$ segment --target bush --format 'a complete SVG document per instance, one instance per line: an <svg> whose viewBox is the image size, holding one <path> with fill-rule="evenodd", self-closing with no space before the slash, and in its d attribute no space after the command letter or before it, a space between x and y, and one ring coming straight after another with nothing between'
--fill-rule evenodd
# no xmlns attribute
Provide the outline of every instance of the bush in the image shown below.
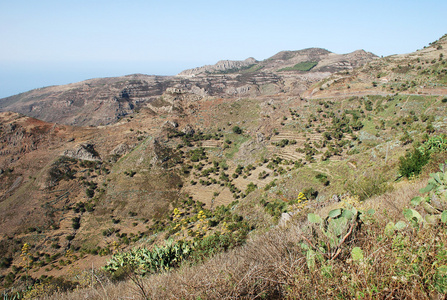
<svg viewBox="0 0 447 300"><path fill-rule="evenodd" d="M327 176L326 174L322 174L320 173L316 175L315 178L319 180L323 185L328 186L330 183L328 179L327 180Z"/></svg>
<svg viewBox="0 0 447 300"><path fill-rule="evenodd" d="M260 203L264 208L266 213L270 215L277 221L280 217L282 213L287 211L288 203L278 199L275 199L271 202L266 201L262 199L261 198Z"/></svg>
<svg viewBox="0 0 447 300"><path fill-rule="evenodd" d="M407 153L405 156L399 158L399 173L403 176L408 178L412 176L418 175L421 171L423 166L427 164L429 159L429 153L423 153L418 149L414 148L412 152Z"/></svg>
<svg viewBox="0 0 447 300"><path fill-rule="evenodd" d="M400 141L404 144L402 145L406 145L409 144L413 142L413 138L411 137L407 131L405 131L403 135L400 139Z"/></svg>
<svg viewBox="0 0 447 300"><path fill-rule="evenodd" d="M314 188L310 187L312 188L307 188L303 190L303 194L305 195L307 199L311 200L315 200L316 199L318 195L318 191L314 190Z"/></svg>
<svg viewBox="0 0 447 300"><path fill-rule="evenodd" d="M74 164L76 164L76 160L66 157L62 157L53 163L49 171L49 178L50 184L52 184L53 185L62 180L67 180L67 181L71 180L75 178L76 170L72 169Z"/></svg>
<svg viewBox="0 0 447 300"><path fill-rule="evenodd" d="M245 193L247 195L255 190L256 190L257 186L258 185L253 184L253 182L250 182L247 186Z"/></svg>
<svg viewBox="0 0 447 300"><path fill-rule="evenodd" d="M92 198L94 196L95 192L95 190L90 188L89 188L87 189L86 190L86 194L88 198Z"/></svg>
<svg viewBox="0 0 447 300"><path fill-rule="evenodd" d="M238 126L237 125L233 127L232 130L234 133L238 134L242 134L243 130L242 132L242 129Z"/></svg>
<svg viewBox="0 0 447 300"><path fill-rule="evenodd" d="M2 257L0 260L0 268L4 269L9 268L12 263L13 259L10 257Z"/></svg>
<svg viewBox="0 0 447 300"><path fill-rule="evenodd" d="M204 148L200 147L200 148L192 150L189 151L188 154L192 162L199 162L199 161L207 159L207 156Z"/></svg>
<svg viewBox="0 0 447 300"><path fill-rule="evenodd" d="M391 187L387 183L387 178L383 176L378 176L378 174L372 174L369 176L365 176L361 177L356 180L351 181L347 183L347 189L350 194L358 196L360 201L362 201L376 195L380 195L386 192Z"/></svg>
<svg viewBox="0 0 447 300"><path fill-rule="evenodd" d="M80 217L76 217L72 218L72 228L76 230L80 228Z"/></svg>

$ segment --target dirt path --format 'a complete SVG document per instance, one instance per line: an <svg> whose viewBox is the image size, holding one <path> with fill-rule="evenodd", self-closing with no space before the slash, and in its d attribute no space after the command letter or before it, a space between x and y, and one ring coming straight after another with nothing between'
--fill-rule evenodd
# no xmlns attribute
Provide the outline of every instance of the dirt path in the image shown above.
<svg viewBox="0 0 447 300"><path fill-rule="evenodd" d="M308 99L322 99L341 98L345 98L355 96L361 97L371 95L388 96L392 96L396 93L391 93L372 90L368 91L351 91L349 92L333 91L321 93L310 94L306 95ZM419 89L417 93L407 93L399 92L400 95L417 96L447 96L447 88L437 88L435 89Z"/></svg>

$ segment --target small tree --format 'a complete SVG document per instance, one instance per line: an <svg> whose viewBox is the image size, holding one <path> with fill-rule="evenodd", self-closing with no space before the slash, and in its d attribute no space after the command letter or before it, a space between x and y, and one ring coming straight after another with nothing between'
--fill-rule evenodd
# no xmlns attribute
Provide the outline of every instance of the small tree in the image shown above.
<svg viewBox="0 0 447 300"><path fill-rule="evenodd" d="M242 129L238 126L237 125L233 127L232 130L234 133L238 134L242 134Z"/></svg>

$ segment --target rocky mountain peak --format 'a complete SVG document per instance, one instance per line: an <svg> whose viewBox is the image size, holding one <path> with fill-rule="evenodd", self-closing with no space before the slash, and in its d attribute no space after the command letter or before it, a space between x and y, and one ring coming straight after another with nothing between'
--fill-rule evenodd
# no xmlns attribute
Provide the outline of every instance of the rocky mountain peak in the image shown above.
<svg viewBox="0 0 447 300"><path fill-rule="evenodd" d="M254 64L258 61L252 57L251 57L242 61L234 60L219 60L216 64L212 65L207 65L200 67L195 68L182 71L177 75L182 76L193 76L197 75L202 74L225 72L231 70L235 70L240 69Z"/></svg>
<svg viewBox="0 0 447 300"><path fill-rule="evenodd" d="M321 58L319 57L324 56L333 53L325 49L319 48L306 48L308 49L304 49L295 51L281 51L266 60L289 60L293 58L300 57L306 58L308 60Z"/></svg>

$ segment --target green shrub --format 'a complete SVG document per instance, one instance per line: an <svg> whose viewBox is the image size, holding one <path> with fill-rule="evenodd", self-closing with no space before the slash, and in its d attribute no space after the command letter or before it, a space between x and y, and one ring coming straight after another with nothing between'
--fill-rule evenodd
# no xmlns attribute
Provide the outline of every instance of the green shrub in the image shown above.
<svg viewBox="0 0 447 300"><path fill-rule="evenodd" d="M80 228L80 217L76 217L72 218L72 228L76 230Z"/></svg>
<svg viewBox="0 0 447 300"><path fill-rule="evenodd" d="M234 133L238 134L242 134L243 130L242 132L242 129L238 126L237 125L233 127L232 130Z"/></svg>
<svg viewBox="0 0 447 300"><path fill-rule="evenodd" d="M292 67L288 67L278 70L278 72L285 71L301 71L306 72L304 71L309 71L313 68L318 64L318 62L308 61L304 62L301 62L297 64Z"/></svg>
<svg viewBox="0 0 447 300"><path fill-rule="evenodd" d="M364 176L360 177L356 180L351 181L347 183L347 190L353 195L357 195L359 198L359 200L364 200L369 198L375 195L381 195L389 189L388 180L385 176L379 176L376 174L372 174L369 176Z"/></svg>
<svg viewBox="0 0 447 300"><path fill-rule="evenodd" d="M315 178L319 180L323 185L328 186L330 183L328 179L327 180L327 176L326 174L322 174L320 173L316 175Z"/></svg>
<svg viewBox="0 0 447 300"><path fill-rule="evenodd" d="M211 235L198 240L194 244L194 251L192 251L190 259L193 261L202 261L206 258L216 254L222 252L232 249L244 243L249 229L246 222L238 222L236 226L238 228L232 228L239 231L235 232L231 232L223 233L217 232Z"/></svg>
<svg viewBox="0 0 447 300"><path fill-rule="evenodd" d="M421 171L423 166L427 164L429 159L429 154L427 151L425 154L418 149L414 147L413 151L409 152L404 156L399 158L399 173L403 176L409 178L409 177L418 175Z"/></svg>
<svg viewBox="0 0 447 300"><path fill-rule="evenodd" d="M267 191L273 187L277 186L276 185L276 179L275 179L269 183L264 187L264 191Z"/></svg>
<svg viewBox="0 0 447 300"><path fill-rule="evenodd" d="M411 137L407 131L404 131L404 132L401 138L400 137L400 141L404 144L402 145L406 145L413 142L413 138Z"/></svg>
<svg viewBox="0 0 447 300"><path fill-rule="evenodd" d="M13 259L10 257L2 257L0 260L0 268L6 268L4 269L9 268L12 263Z"/></svg>
<svg viewBox="0 0 447 300"><path fill-rule="evenodd" d="M192 162L200 162L198 161L203 160L207 159L207 156L204 148L202 147L200 147L200 148L192 150L189 151L188 154Z"/></svg>
<svg viewBox="0 0 447 300"><path fill-rule="evenodd" d="M253 184L253 182L250 182L247 186L245 193L247 195L257 189L257 185Z"/></svg>
<svg viewBox="0 0 447 300"><path fill-rule="evenodd" d="M74 159L66 157L62 157L53 163L49 171L49 181L53 184L54 184L62 180L67 180L67 181L75 178L76 170L72 169L74 165L78 162Z"/></svg>
<svg viewBox="0 0 447 300"><path fill-rule="evenodd" d="M95 193L94 189L89 188L87 189L86 190L86 194L88 198L92 198L93 197Z"/></svg>
<svg viewBox="0 0 447 300"><path fill-rule="evenodd" d="M418 148L422 153L433 154L431 153L442 152L446 152L447 150L447 138L443 133L442 135L430 137L426 142Z"/></svg>
<svg viewBox="0 0 447 300"><path fill-rule="evenodd" d="M315 200L316 199L318 195L318 191L314 190L314 188L310 187L312 188L307 188L303 190L303 194L305 195L307 199L311 200Z"/></svg>
<svg viewBox="0 0 447 300"><path fill-rule="evenodd" d="M288 205L288 203L278 199L276 199L272 202L265 201L264 199L261 199L260 203L264 208L266 213L267 213L272 216L275 220L278 220L282 213L287 211Z"/></svg>

